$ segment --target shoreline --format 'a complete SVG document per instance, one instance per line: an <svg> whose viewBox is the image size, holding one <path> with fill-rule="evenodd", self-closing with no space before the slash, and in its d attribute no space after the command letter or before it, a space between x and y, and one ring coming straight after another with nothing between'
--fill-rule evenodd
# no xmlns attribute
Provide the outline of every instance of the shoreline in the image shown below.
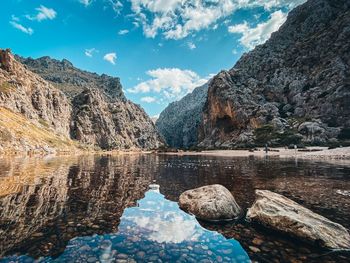
<svg viewBox="0 0 350 263"><path fill-rule="evenodd" d="M270 148L267 154L265 153L264 148L257 148L257 150L209 150L197 152L191 151L167 152L157 153L160 154L167 155L190 156L205 156L228 157L265 157L294 158L306 159L315 160L350 160L350 147L341 147L332 149L328 149L328 147L320 147L308 147L305 149L298 149L274 148Z"/></svg>
<svg viewBox="0 0 350 263"><path fill-rule="evenodd" d="M201 156L224 157L254 157L263 158L267 157L282 158L290 158L312 160L328 161L332 160L345 161L350 161L350 147L340 147L332 149L328 149L327 147L322 147L317 146L313 147L309 147L302 149L288 149L280 147L278 148L269 148L268 152L266 155L264 148L257 148L254 150L214 150L192 151L184 151L180 150L176 152L160 152L156 150L141 150L137 149L125 151L120 150L102 151L93 151L89 150L87 151L65 152L67 151L52 153L32 153L32 154L24 152L10 153L0 153L0 158L17 157L42 157L53 156L58 157L88 155L124 155L149 154L183 156Z"/></svg>

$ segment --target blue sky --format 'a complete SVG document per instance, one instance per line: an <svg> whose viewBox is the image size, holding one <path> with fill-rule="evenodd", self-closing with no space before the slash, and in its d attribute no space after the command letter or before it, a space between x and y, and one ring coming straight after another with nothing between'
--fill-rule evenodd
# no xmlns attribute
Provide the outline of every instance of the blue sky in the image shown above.
<svg viewBox="0 0 350 263"><path fill-rule="evenodd" d="M150 116L155 116L171 102L180 98L197 86L203 84L213 75L224 69L230 69L243 53L266 41L273 32L284 22L289 11L305 0L134 0L18 0L3 0L0 11L0 48L11 48L13 52L23 56L36 58L47 55L60 60L66 58L79 68L90 71L120 77L126 96L143 107Z"/></svg>

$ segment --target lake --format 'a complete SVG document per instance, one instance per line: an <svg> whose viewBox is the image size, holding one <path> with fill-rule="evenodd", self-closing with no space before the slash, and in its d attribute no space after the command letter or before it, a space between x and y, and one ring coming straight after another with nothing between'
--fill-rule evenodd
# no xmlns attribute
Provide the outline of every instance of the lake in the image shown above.
<svg viewBox="0 0 350 263"><path fill-rule="evenodd" d="M325 251L303 242L249 223L244 220L219 224L198 221L178 208L177 202L179 195L185 190L209 184L222 184L230 190L241 207L246 210L254 201L254 189L265 189L277 192L346 227L350 228L350 166L346 164L290 159L244 157L239 158L200 156L176 156L149 154L76 156L33 158L0 158L0 262L222 262L349 262L349 254Z"/></svg>

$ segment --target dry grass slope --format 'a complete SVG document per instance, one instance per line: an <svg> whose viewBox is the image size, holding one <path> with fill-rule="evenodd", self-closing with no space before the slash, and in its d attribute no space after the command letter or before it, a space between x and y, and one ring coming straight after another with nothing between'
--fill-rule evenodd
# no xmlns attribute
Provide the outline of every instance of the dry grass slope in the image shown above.
<svg viewBox="0 0 350 263"><path fill-rule="evenodd" d="M57 149L57 151L69 151L75 149L78 145L77 143L63 136L58 135L53 132L48 126L41 123L35 123L29 120L22 115L17 113L15 113L8 109L0 106L0 146L2 146L4 151L8 150L12 150L16 148L16 145L23 144L36 146L37 149L44 148L48 148Z"/></svg>

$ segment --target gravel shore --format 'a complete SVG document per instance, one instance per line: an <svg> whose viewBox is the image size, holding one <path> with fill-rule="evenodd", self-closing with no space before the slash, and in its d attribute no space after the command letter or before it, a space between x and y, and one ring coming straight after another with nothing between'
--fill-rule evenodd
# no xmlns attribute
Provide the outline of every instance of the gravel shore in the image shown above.
<svg viewBox="0 0 350 263"><path fill-rule="evenodd" d="M272 156L284 158L293 157L297 158L314 159L331 159L346 160L350 160L350 147L344 147L332 149L328 149L327 147L308 147L304 149L297 149L275 148L270 148L267 155L262 147L254 150L215 150L196 152L187 151L179 152L170 152L162 153L160 154L175 155L196 155L211 156L234 157L242 157L255 156L259 157Z"/></svg>

